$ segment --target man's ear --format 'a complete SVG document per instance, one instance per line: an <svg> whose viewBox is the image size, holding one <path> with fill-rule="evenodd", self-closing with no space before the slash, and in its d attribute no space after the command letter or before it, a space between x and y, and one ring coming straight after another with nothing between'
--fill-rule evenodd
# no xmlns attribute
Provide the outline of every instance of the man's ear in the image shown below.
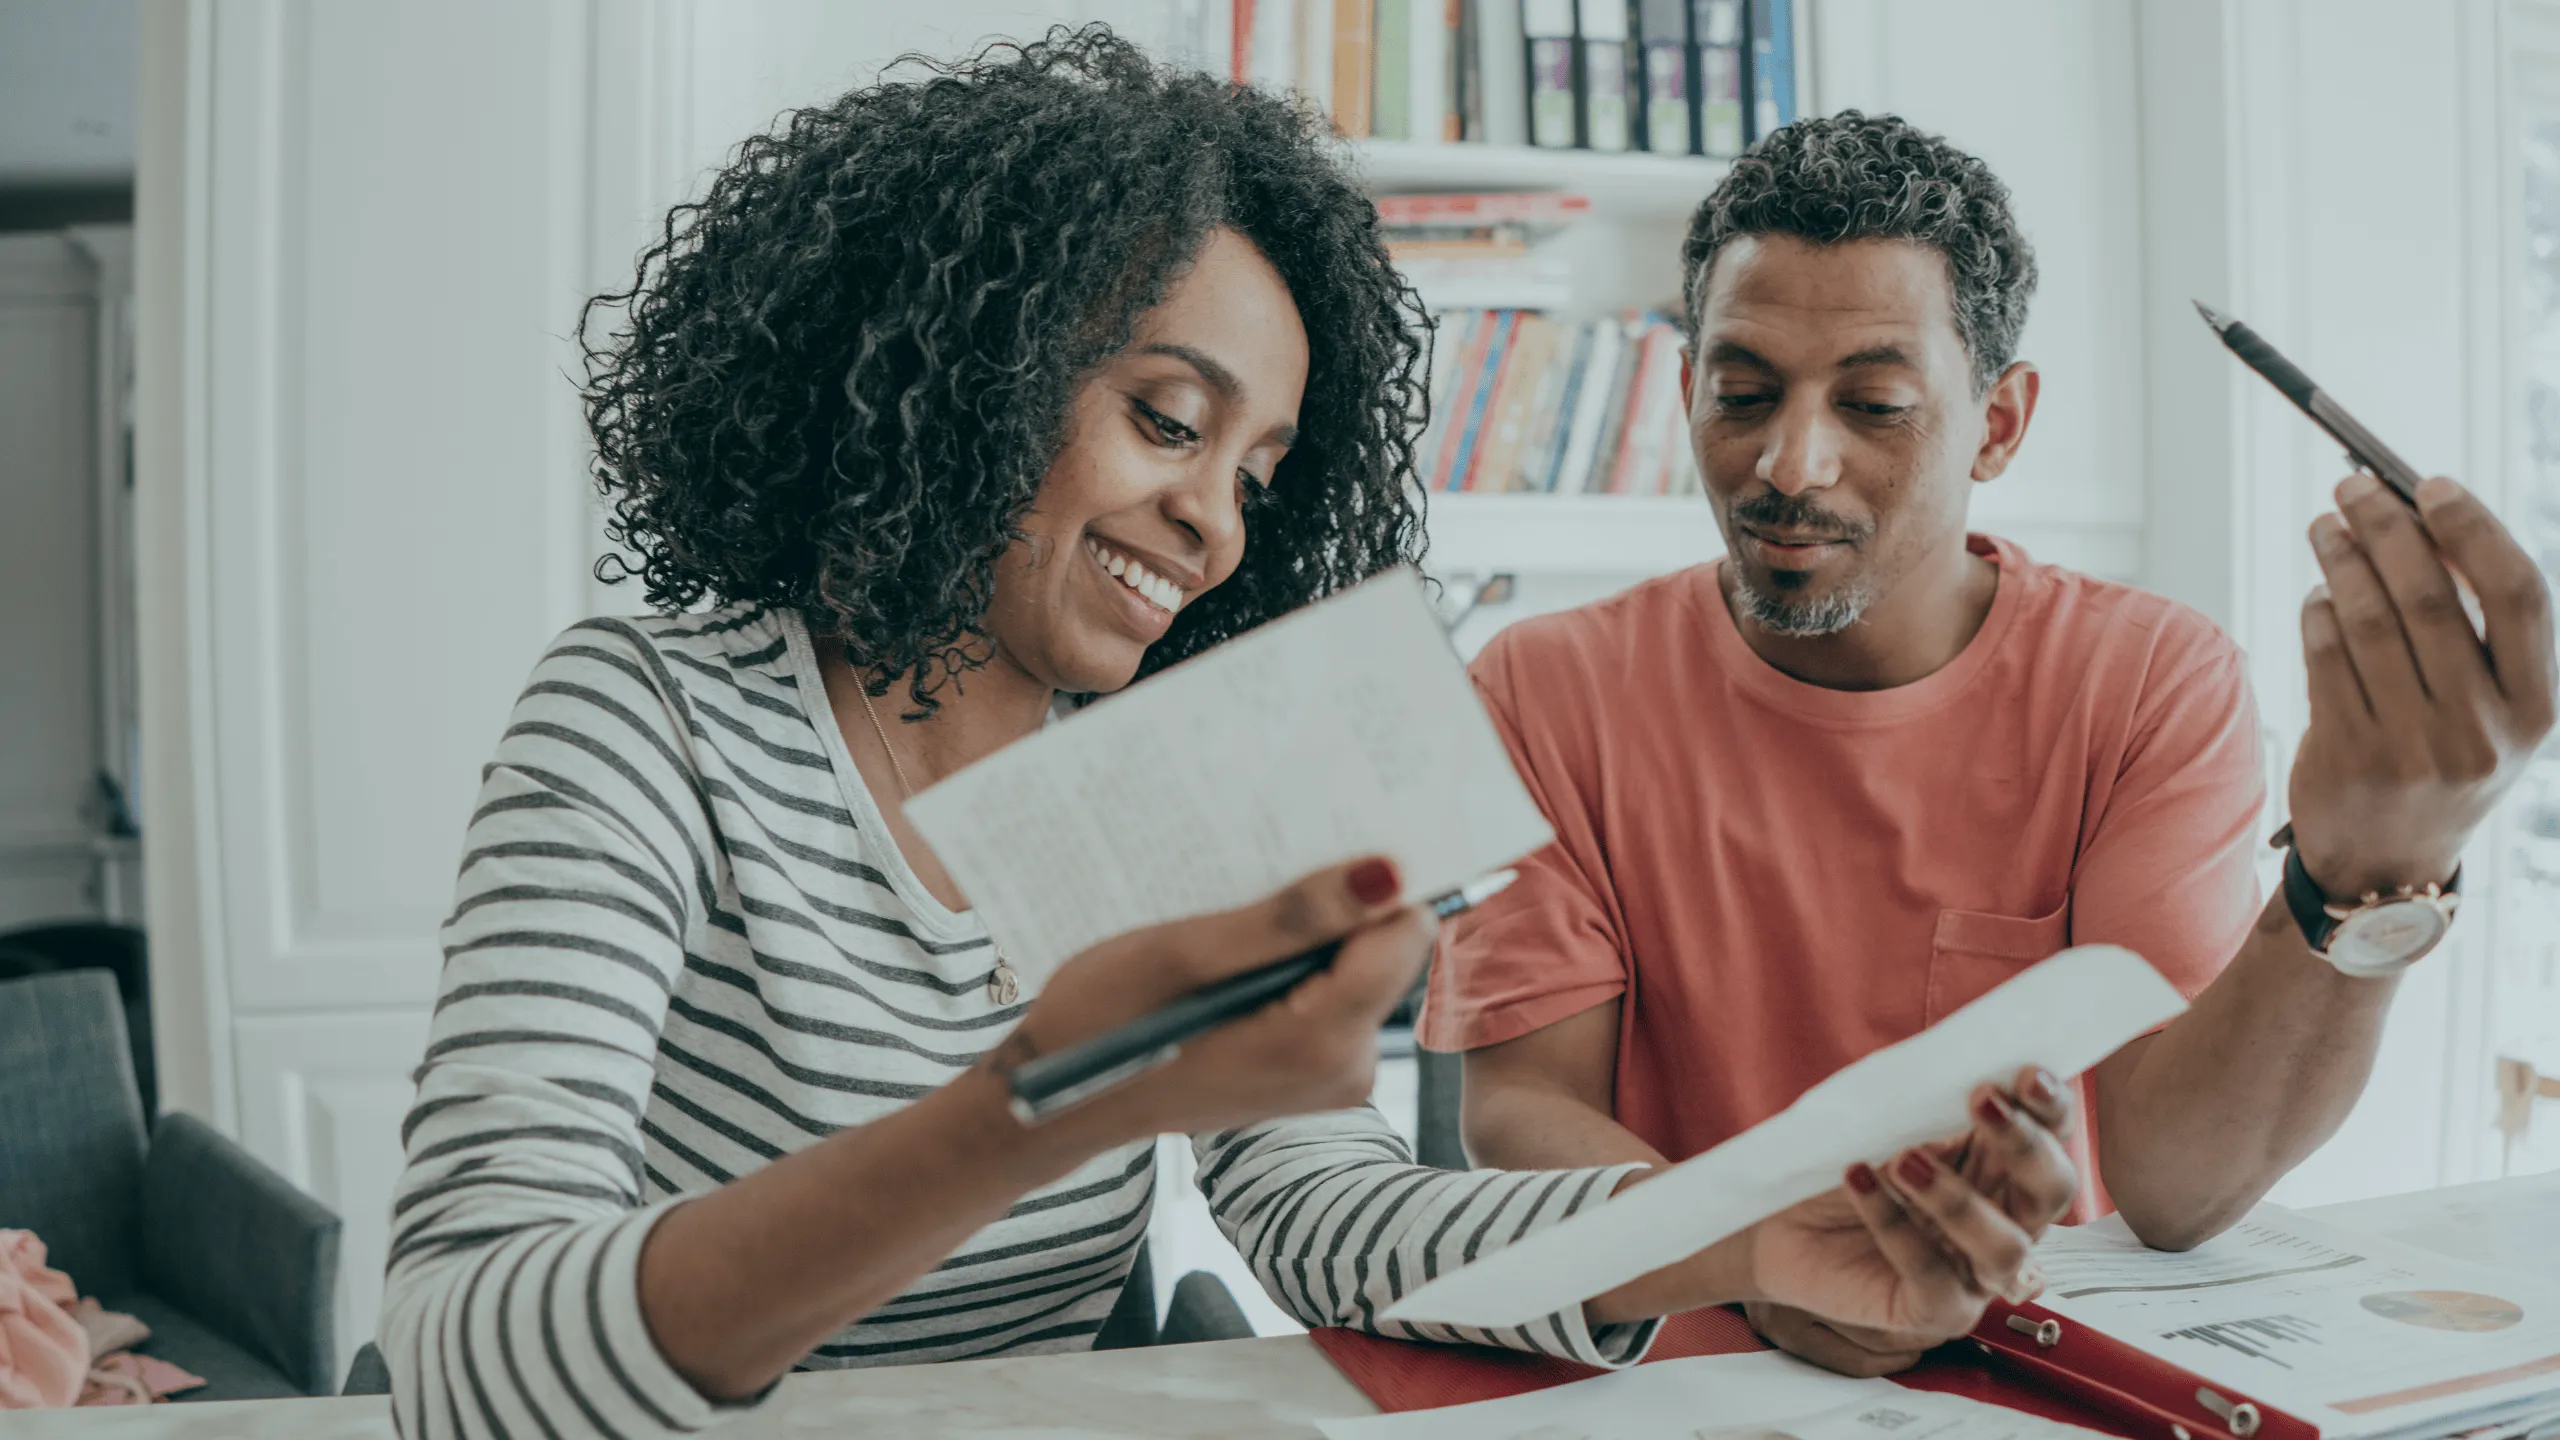
<svg viewBox="0 0 2560 1440"><path fill-rule="evenodd" d="M1682 414L1694 415L1694 372L1691 349L1686 343L1678 347L1679 363L1679 391L1682 402Z"/></svg>
<svg viewBox="0 0 2560 1440"><path fill-rule="evenodd" d="M1983 442L1971 469L1971 478L1978 483L1994 480L2004 472L2024 442L2034 414L2040 390L2040 374L2032 363L2020 361L2011 363L1993 383L1982 400L1986 425Z"/></svg>

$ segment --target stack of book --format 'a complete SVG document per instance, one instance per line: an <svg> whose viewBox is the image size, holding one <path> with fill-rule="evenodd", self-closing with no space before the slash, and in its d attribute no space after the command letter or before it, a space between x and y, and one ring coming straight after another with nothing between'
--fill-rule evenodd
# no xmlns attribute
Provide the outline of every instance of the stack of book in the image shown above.
<svg viewBox="0 0 2560 1440"><path fill-rule="evenodd" d="M1678 385L1680 333L1669 317L1656 313L1630 313L1575 321L1515 308L1441 313L1429 392L1430 419L1416 453L1416 472L1425 490L1447 492L1653 495L1697 493L1702 489Z"/></svg>
<svg viewBox="0 0 2560 1440"><path fill-rule="evenodd" d="M1338 132L1350 138L1457 141L1729 157L1796 116L1794 0L1230 0L1229 71L1235 82L1301 92L1333 117Z"/></svg>
<svg viewBox="0 0 2560 1440"><path fill-rule="evenodd" d="M1513 309L1555 309L1569 304L1572 276L1565 257L1545 241L1588 214L1591 205L1585 196L1559 192L1406 194L1380 196L1376 202L1390 257L1432 310Z"/></svg>

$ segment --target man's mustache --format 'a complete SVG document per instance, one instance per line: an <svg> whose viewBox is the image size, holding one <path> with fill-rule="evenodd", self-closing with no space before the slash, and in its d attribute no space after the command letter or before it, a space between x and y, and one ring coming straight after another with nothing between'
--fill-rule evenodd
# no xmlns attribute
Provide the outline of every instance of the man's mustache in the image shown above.
<svg viewBox="0 0 2560 1440"><path fill-rule="evenodd" d="M1855 523L1835 515L1801 496L1793 496L1771 489L1736 503L1731 512L1737 522L1758 528L1797 533L1810 532L1831 539L1855 543L1869 537L1872 527Z"/></svg>

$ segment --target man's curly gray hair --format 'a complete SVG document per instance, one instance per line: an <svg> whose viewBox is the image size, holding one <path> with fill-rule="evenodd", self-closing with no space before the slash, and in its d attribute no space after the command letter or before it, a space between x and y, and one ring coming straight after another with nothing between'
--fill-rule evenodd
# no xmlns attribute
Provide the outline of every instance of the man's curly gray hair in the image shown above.
<svg viewBox="0 0 2560 1440"><path fill-rule="evenodd" d="M2013 360L2037 277L2032 249L2014 221L2008 189L1983 162L1894 115L1872 116L1850 110L1806 119L1777 130L1735 161L1727 176L1693 213L1683 248L1683 310L1695 330L1711 261L1722 246L1743 235L1790 235L1819 246L1864 239L1904 239L1939 250L1948 265L1955 325L1971 359L1976 393L1982 393Z"/></svg>

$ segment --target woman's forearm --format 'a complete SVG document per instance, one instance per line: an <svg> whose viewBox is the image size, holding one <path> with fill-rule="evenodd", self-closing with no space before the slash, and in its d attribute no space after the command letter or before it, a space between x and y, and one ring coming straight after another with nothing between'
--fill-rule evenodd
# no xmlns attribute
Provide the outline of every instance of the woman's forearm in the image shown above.
<svg viewBox="0 0 2560 1440"><path fill-rule="evenodd" d="M656 1224L639 1259L639 1300L649 1332L670 1365L710 1399L739 1399L755 1394L828 1336L895 1296L1032 1190L1061 1177L1113 1142L1067 1120L1026 1130L1006 1111L1003 1082L983 1069L972 1069L950 1085L881 1120L837 1134L672 1210Z"/></svg>

